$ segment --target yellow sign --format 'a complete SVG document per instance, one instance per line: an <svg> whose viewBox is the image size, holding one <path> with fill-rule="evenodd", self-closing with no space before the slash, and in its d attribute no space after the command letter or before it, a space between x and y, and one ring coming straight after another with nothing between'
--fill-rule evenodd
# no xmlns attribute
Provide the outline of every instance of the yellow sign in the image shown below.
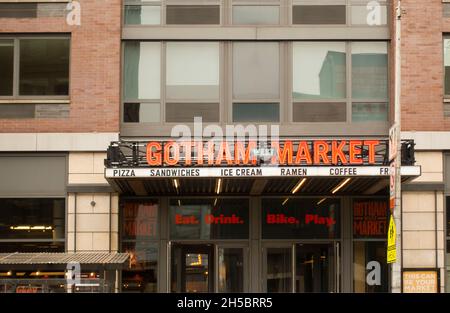
<svg viewBox="0 0 450 313"><path fill-rule="evenodd" d="M438 293L438 276L437 271L403 271L403 293Z"/></svg>
<svg viewBox="0 0 450 313"><path fill-rule="evenodd" d="M388 232L387 254L387 264L396 262L396 228L393 216L391 214L389 223Z"/></svg>

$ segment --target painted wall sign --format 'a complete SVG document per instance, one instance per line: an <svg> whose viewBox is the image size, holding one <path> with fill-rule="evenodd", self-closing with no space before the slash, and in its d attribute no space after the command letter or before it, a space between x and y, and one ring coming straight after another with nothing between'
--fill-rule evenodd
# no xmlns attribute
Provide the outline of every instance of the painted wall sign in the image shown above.
<svg viewBox="0 0 450 313"><path fill-rule="evenodd" d="M403 293L439 293L438 276L438 272L435 270L405 270L403 273Z"/></svg>

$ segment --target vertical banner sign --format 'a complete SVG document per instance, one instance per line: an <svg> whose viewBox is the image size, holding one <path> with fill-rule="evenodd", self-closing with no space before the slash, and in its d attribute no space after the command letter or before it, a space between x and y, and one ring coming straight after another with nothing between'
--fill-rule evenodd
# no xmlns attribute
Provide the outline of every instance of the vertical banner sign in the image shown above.
<svg viewBox="0 0 450 313"><path fill-rule="evenodd" d="M397 262L396 261L396 229L394 219L392 215L391 213L389 222L388 233L387 254L387 262L388 264Z"/></svg>
<svg viewBox="0 0 450 313"><path fill-rule="evenodd" d="M396 173L397 150L398 150L397 143L399 130L398 132L398 126L395 124L390 128L389 133L389 151L390 173L390 209L392 214L395 206L396 185L397 171Z"/></svg>
<svg viewBox="0 0 450 313"><path fill-rule="evenodd" d="M392 215L395 207L396 186L397 173L395 172L397 171L396 166L396 160L390 162L390 169L389 171L390 175L389 174L390 180L390 191L389 206L390 212Z"/></svg>

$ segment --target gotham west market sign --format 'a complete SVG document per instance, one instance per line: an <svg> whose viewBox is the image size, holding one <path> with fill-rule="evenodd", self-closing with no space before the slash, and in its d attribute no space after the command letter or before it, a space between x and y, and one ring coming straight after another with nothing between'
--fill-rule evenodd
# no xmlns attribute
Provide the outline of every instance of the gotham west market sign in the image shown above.
<svg viewBox="0 0 450 313"><path fill-rule="evenodd" d="M106 178L178 178L201 177L251 177L346 176L389 176L389 166L383 165L382 157L376 152L382 149L380 140L322 140L294 142L288 140L281 142L272 142L270 148L258 148L256 142L181 142L147 142L145 157L146 163L135 167L117 168L106 168L105 173ZM420 176L420 167L414 166L403 166L400 174L407 176Z"/></svg>

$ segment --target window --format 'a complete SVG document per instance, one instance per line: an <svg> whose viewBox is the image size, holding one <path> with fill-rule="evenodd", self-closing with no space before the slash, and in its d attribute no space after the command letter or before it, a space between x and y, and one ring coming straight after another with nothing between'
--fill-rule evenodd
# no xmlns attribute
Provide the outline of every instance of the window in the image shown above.
<svg viewBox="0 0 450 313"><path fill-rule="evenodd" d="M0 68L2 71L0 78L0 96L69 96L69 66L70 40L66 38L56 38L28 38L6 39L0 40ZM14 74L15 63L17 63L18 73L18 84L13 80ZM17 60L14 55L18 55Z"/></svg>
<svg viewBox="0 0 450 313"><path fill-rule="evenodd" d="M292 80L293 122L347 122L348 116L352 118L352 122L387 122L389 113L388 98L388 71L387 42L293 42ZM348 86L347 80L351 76L351 86ZM351 110L351 114L347 113Z"/></svg>
<svg viewBox="0 0 450 313"><path fill-rule="evenodd" d="M354 25L379 26L387 26L387 6L385 5L367 6L367 4L362 5L351 5L351 24ZM378 3L381 4L381 1Z"/></svg>
<svg viewBox="0 0 450 313"><path fill-rule="evenodd" d="M261 110L260 113L264 115L264 119L276 122L280 121L279 108L274 110L274 105L279 107L280 97L280 60L279 43L271 42L238 42L233 44L233 108L238 111L233 113L233 122L247 122L256 120L247 113L254 109ZM250 108L243 108L247 104L251 104Z"/></svg>
<svg viewBox="0 0 450 313"><path fill-rule="evenodd" d="M352 120L355 122L378 121L387 121L388 117L388 66L387 43L383 42L352 42L352 100Z"/></svg>
<svg viewBox="0 0 450 313"><path fill-rule="evenodd" d="M446 96L450 95L450 38L444 38L444 73L445 77L444 82L444 93Z"/></svg>
<svg viewBox="0 0 450 313"><path fill-rule="evenodd" d="M346 95L346 44L343 42L295 42L293 45L293 74L292 83L293 92L292 96L293 100L293 122L346 122L346 105L345 101Z"/></svg>
<svg viewBox="0 0 450 313"><path fill-rule="evenodd" d="M379 199L357 199L353 201L353 259L354 283L353 281L354 292L366 293L379 292L389 292L389 271L386 262L386 237L388 226L388 216L389 212L387 200Z"/></svg>
<svg viewBox="0 0 450 313"><path fill-rule="evenodd" d="M122 246L121 251L126 252L130 254L130 261L127 269L122 272L122 292L157 292L157 268L159 237L159 227L158 214L159 206L157 200L148 199L147 201L125 199L121 201L121 230Z"/></svg>
<svg viewBox="0 0 450 313"><path fill-rule="evenodd" d="M343 3L341 4L312 5L304 4L298 0L294 2L302 5L293 5L292 20L293 24L346 24L346 10L345 1L336 1L336 3Z"/></svg>
<svg viewBox="0 0 450 313"><path fill-rule="evenodd" d="M320 198L268 198L262 200L262 239L336 239L340 237L340 199L330 198L324 200ZM321 217L323 222L318 222L317 217Z"/></svg>
<svg viewBox="0 0 450 313"><path fill-rule="evenodd" d="M161 24L161 1L157 0L125 0L124 17L124 23L127 25L157 25Z"/></svg>
<svg viewBox="0 0 450 313"><path fill-rule="evenodd" d="M65 198L2 198L0 201L1 210L0 211L0 239L7 244L0 246L0 252L60 252L64 251L65 234Z"/></svg>
<svg viewBox="0 0 450 313"><path fill-rule="evenodd" d="M20 62L19 85L19 95L69 95L69 40L65 39L20 39Z"/></svg>
<svg viewBox="0 0 450 313"><path fill-rule="evenodd" d="M193 122L193 116L199 116L203 117L205 121L216 122L219 120L219 96L220 64L220 44L217 42L168 42L166 48L166 122Z"/></svg>
<svg viewBox="0 0 450 313"><path fill-rule="evenodd" d="M280 23L280 7L272 5L271 6L267 5L262 6L260 5L234 5L232 13L233 15L233 24L240 25L276 25Z"/></svg>
<svg viewBox="0 0 450 313"><path fill-rule="evenodd" d="M170 199L170 206L169 220L170 228L170 238L174 240L179 240L188 239L195 240L224 239L249 239L249 201L245 199L231 198L227 199L219 198L215 199L211 199Z"/></svg>
<svg viewBox="0 0 450 313"><path fill-rule="evenodd" d="M184 24L200 24L211 25L220 24L220 5L166 5L166 22L168 25L175 24L181 25Z"/></svg>
<svg viewBox="0 0 450 313"><path fill-rule="evenodd" d="M124 43L124 85L124 113L123 111L124 122L130 123L160 122L160 105L161 83L161 44L157 42L148 42L130 41Z"/></svg>
<svg viewBox="0 0 450 313"><path fill-rule="evenodd" d="M0 74L1 72L0 79L0 96L13 96L13 86L14 64L14 40L0 40Z"/></svg>
<svg viewBox="0 0 450 313"><path fill-rule="evenodd" d="M0 3L0 18L36 18L38 9L38 3Z"/></svg>

